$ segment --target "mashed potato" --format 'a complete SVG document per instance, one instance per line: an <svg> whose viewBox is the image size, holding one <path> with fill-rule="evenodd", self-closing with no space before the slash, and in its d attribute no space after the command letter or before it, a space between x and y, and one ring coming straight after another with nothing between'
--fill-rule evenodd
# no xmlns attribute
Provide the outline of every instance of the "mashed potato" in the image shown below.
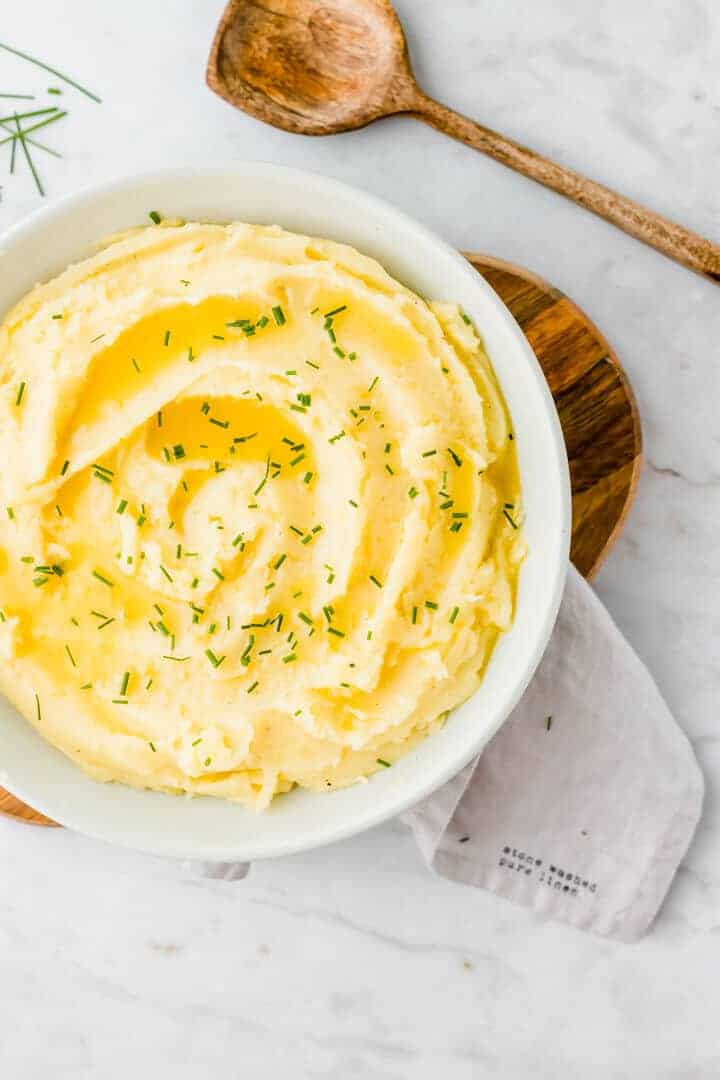
<svg viewBox="0 0 720 1080"><path fill-rule="evenodd" d="M167 791L215 795L261 807L294 785L320 791L344 786L392 764L476 689L499 632L511 625L517 569L524 553L514 444L503 401L476 331L456 305L428 304L392 279L378 264L348 247L262 226L190 224L152 226L115 238L99 253L33 290L5 317L0 333L0 688L47 739L96 778Z"/></svg>

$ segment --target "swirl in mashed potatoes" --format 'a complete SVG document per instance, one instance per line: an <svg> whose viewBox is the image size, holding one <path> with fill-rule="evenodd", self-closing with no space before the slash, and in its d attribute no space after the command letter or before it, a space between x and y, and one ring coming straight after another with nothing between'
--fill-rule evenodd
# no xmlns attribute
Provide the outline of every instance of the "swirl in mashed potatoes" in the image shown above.
<svg viewBox="0 0 720 1080"><path fill-rule="evenodd" d="M518 567L524 555L513 433L494 376L471 321L453 304L428 304L389 276L377 263L347 246L264 227L189 223L148 227L115 238L99 253L31 291L5 318L0 337L0 689L50 741L96 778L167 791L214 795L261 807L294 785L320 791L344 786L392 764L477 688L498 635L511 624Z"/></svg>

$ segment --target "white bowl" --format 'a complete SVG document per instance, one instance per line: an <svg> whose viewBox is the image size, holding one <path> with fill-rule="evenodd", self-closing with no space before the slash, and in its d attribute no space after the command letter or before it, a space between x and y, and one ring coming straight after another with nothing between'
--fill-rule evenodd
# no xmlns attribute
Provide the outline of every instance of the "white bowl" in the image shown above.
<svg viewBox="0 0 720 1080"><path fill-rule="evenodd" d="M278 798L264 815L212 798L188 799L95 782L39 736L5 699L0 698L0 783L18 797L60 823L104 840L164 855L213 860L255 859L305 850L354 834L399 814L458 772L488 741L514 708L540 661L556 618L567 566L570 530L570 488L564 443L554 403L533 352L510 313L478 273L446 243L396 209L363 192L315 174L269 164L235 163L223 167L173 169L124 179L87 190L41 210L5 234L0 246L0 316L36 282L50 277L91 252L98 240L116 231L147 222L149 210L190 219L276 223L293 230L346 242L379 260L399 280L426 297L459 302L475 321L501 384L512 417L522 477L529 555L521 572L516 615L512 629L500 639L478 692L452 715L444 729L407 754L392 770L382 770L366 783L323 795L297 790Z"/></svg>

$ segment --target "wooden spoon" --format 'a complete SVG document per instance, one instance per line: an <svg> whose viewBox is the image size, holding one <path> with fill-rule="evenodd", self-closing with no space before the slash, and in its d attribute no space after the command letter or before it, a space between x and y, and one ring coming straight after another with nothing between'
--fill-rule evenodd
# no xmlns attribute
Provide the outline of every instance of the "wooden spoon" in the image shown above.
<svg viewBox="0 0 720 1080"><path fill-rule="evenodd" d="M208 86L229 102L261 120L293 133L325 135L363 127L378 118L408 112L438 129L569 198L689 268L720 284L720 246L620 195L455 112L427 96L418 86L412 71L403 30L388 0L229 0L213 42L207 70Z"/></svg>

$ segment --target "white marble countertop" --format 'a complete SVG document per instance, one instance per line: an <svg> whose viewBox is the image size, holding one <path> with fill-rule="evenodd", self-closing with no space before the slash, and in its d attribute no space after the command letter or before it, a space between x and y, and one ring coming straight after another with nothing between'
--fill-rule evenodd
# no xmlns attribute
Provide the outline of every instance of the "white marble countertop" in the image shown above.
<svg viewBox="0 0 720 1080"><path fill-rule="evenodd" d="M50 199L88 182L159 164L238 157L300 164L348 180L395 202L462 247L485 251L531 267L574 297L603 328L630 373L644 422L647 462L627 528L596 582L600 594L652 672L697 752L708 786L703 822L654 930L637 946L617 945L550 924L498 898L430 877L404 828L394 823L327 850L256 866L243 884L197 879L180 865L105 847L80 836L0 821L0 1071L9 1078L205 1077L216 1073L270 1080L288 1071L300 1078L451 1080L578 1077L701 1080L720 1075L718 1029L720 950L720 755L718 649L720 582L719 291L577 208L407 117L352 134L316 140L287 136L236 113L204 88L202 71L222 0L122 2L24 0L3 20L2 39L58 65L102 95L101 107L70 91L61 98L72 114L46 137L65 157L40 161ZM720 21L716 0L600 0L594 4L561 0L400 0L417 70L428 92L715 238L720 238ZM40 203L26 171L1 180L0 229ZM0 91L42 91L54 81L0 52Z"/></svg>

